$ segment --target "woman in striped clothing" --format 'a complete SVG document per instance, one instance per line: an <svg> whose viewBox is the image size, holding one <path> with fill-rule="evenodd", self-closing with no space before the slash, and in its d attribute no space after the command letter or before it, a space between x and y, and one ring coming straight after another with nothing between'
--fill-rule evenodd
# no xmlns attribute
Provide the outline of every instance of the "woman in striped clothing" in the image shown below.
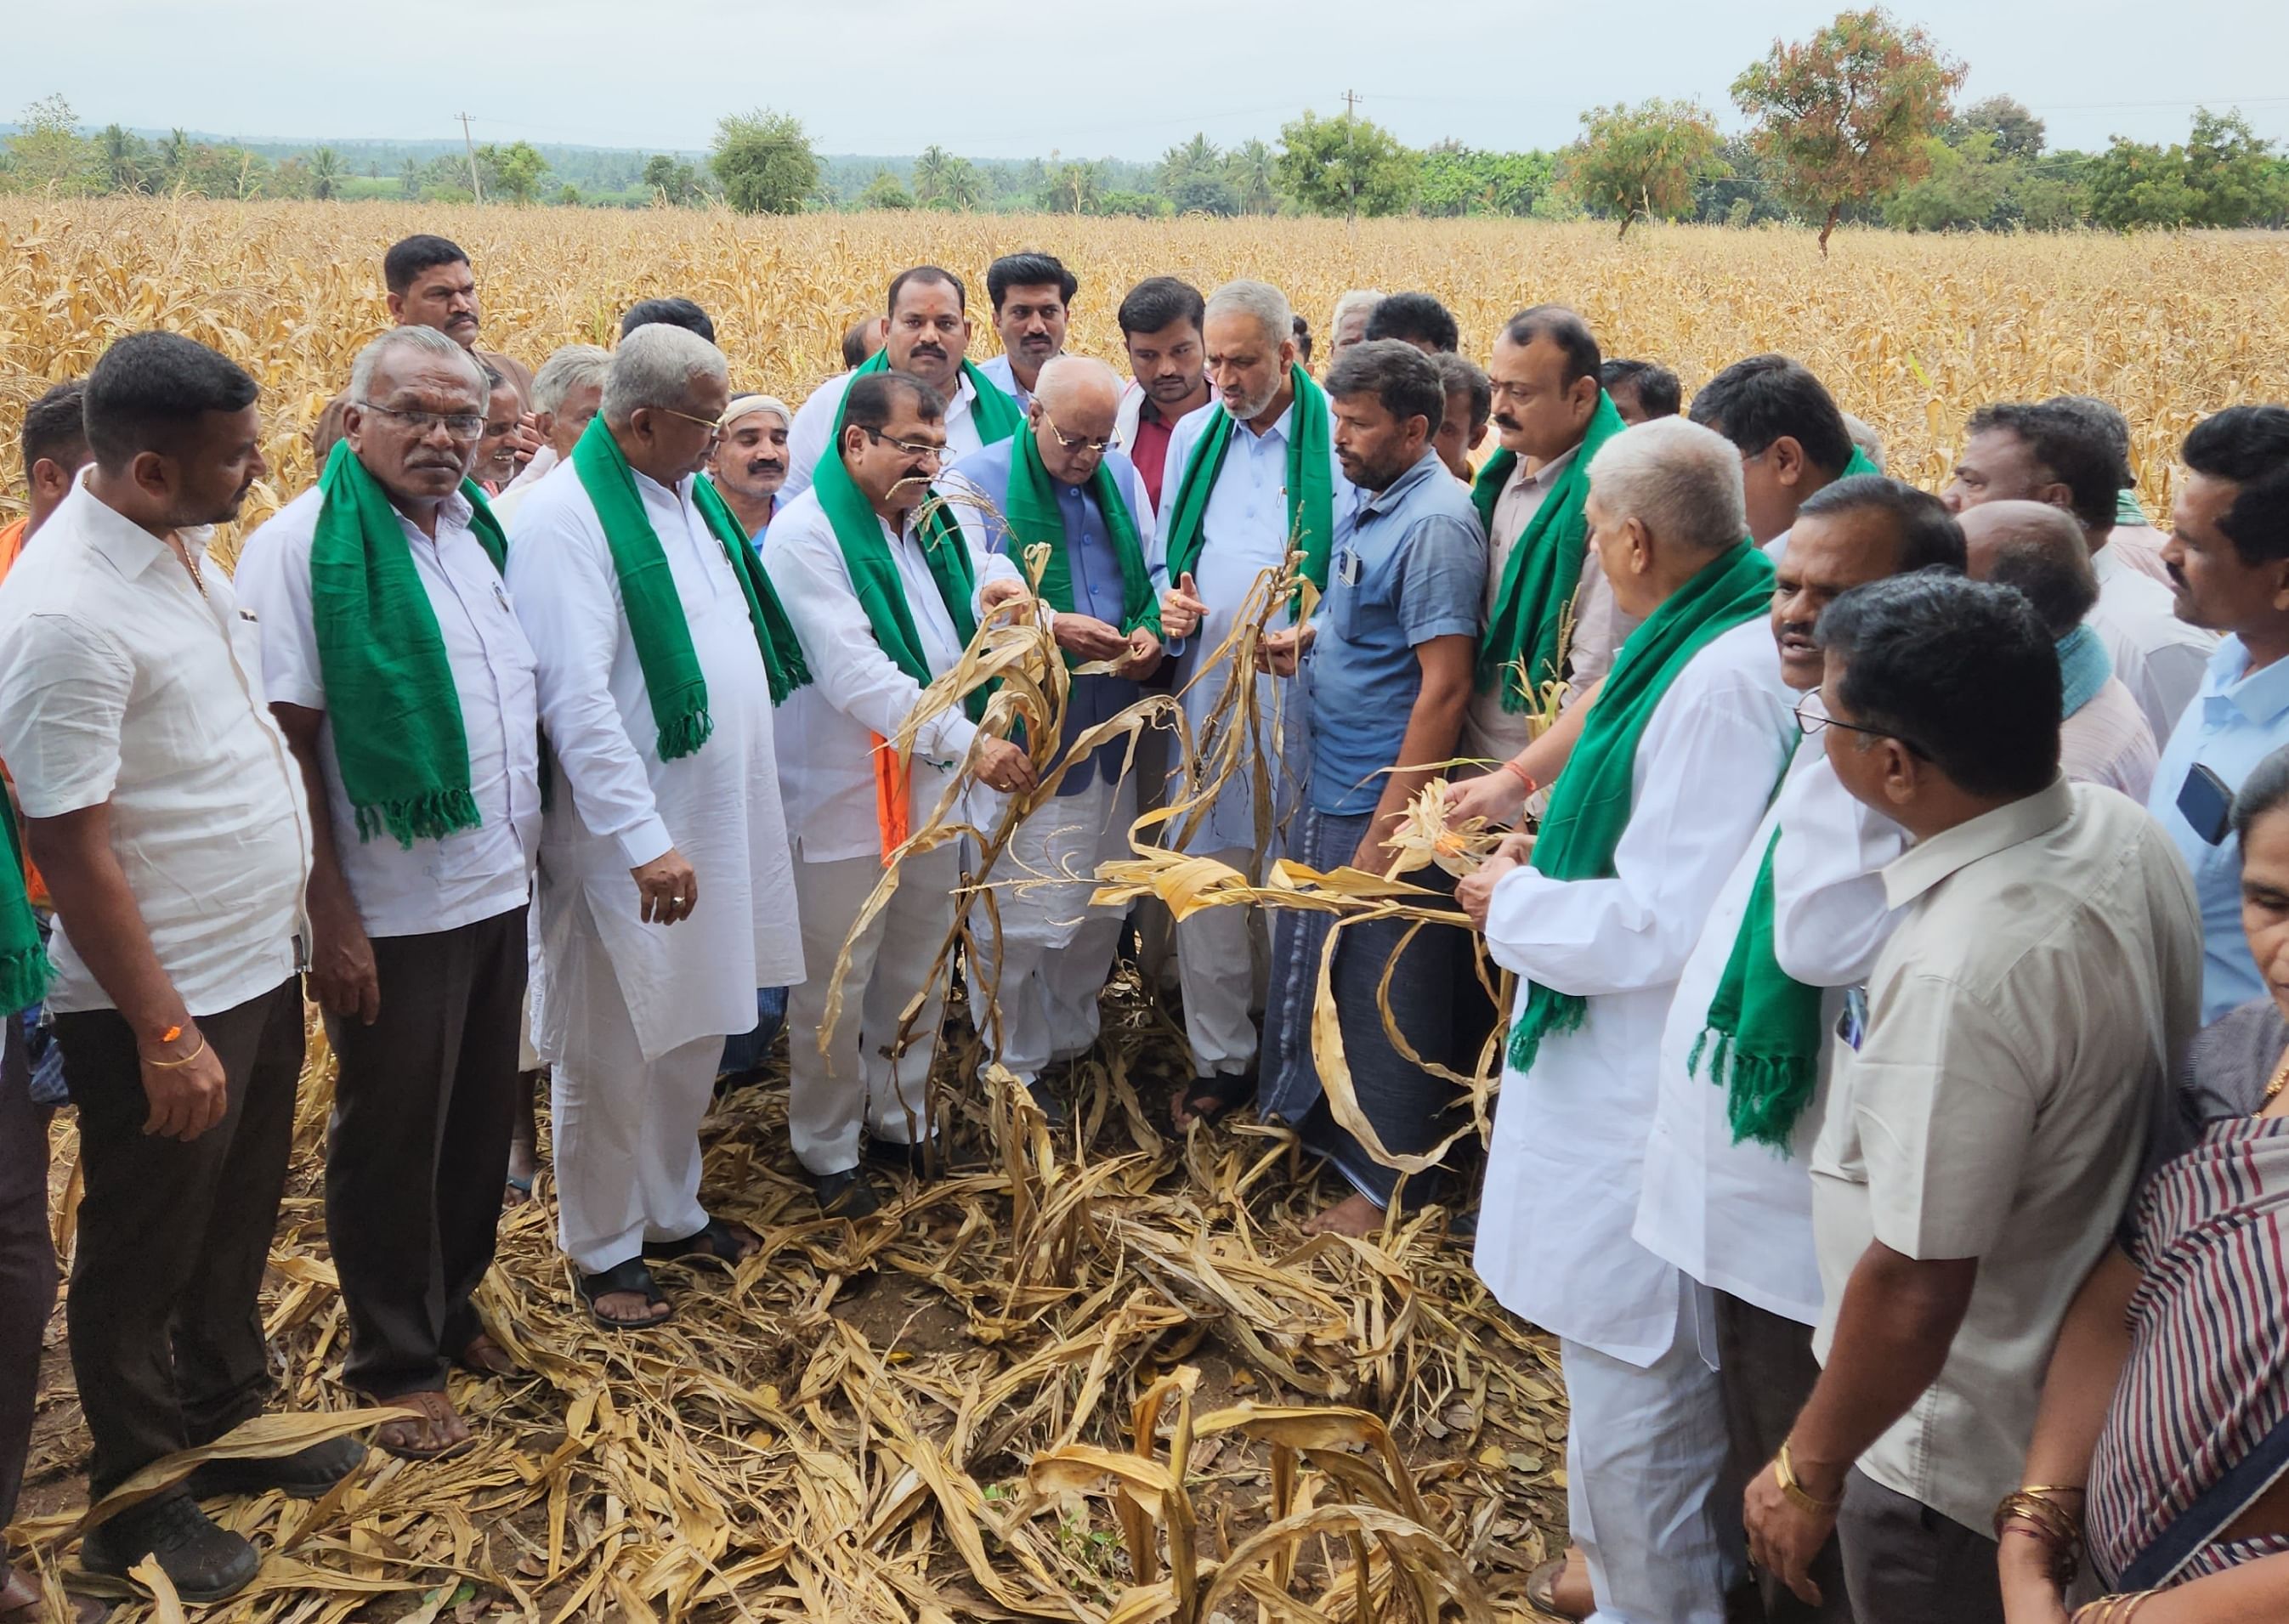
<svg viewBox="0 0 2289 1624"><path fill-rule="evenodd" d="M2261 762L2236 798L2231 823L2242 843L2244 929L2273 996L2235 1010L2199 1035L2189 1060L2184 1128L2135 1198L2122 1245L2095 1270L2061 1329L2021 1489L1998 1509L1999 1557L2009 1624L2275 1624L2289 1616L2289 750ZM2093 1576L2074 1586L2070 1576L2086 1545ZM2095 1595L2070 1613L2068 1596Z"/></svg>

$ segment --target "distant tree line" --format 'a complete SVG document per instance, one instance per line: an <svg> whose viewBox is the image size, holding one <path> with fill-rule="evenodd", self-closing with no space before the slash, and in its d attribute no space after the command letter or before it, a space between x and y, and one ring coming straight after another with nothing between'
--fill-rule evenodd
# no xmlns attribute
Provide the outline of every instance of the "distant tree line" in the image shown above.
<svg viewBox="0 0 2289 1624"><path fill-rule="evenodd" d="M1692 220L1735 226L1795 220L1818 227L1822 249L1838 223L1873 223L1913 231L2289 226L2289 162L2237 111L2197 110L2186 141L2166 147L2116 138L2101 153L2050 149L2043 120L2007 95L1956 107L1966 69L1918 28L1869 9L1844 12L1804 42L1779 42L1734 81L1731 95L1749 127L1728 136L1703 106L1659 99L1587 110L1578 139L1558 151L1495 152L1450 141L1413 149L1371 119L1302 113L1278 133L1225 148L1198 133L1149 163L1089 158L970 159L934 144L910 159L823 156L795 115L763 108L723 119L706 155L538 147L523 140L463 147L357 143L308 147L146 138L116 125L85 132L60 96L33 104L0 151L0 189L332 199L374 197L623 207L727 207L746 212L886 209L1175 217L1288 214L1605 219L1624 234L1639 220Z"/></svg>

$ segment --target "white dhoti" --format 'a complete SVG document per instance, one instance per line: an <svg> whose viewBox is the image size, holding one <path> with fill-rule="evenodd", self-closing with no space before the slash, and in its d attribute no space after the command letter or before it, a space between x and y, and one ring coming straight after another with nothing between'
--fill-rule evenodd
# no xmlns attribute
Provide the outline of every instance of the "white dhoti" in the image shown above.
<svg viewBox="0 0 2289 1624"><path fill-rule="evenodd" d="M1174 925L1184 1025L1196 1076L1242 1074L1256 1063L1258 1034L1252 1011L1261 1007L1268 968L1268 948L1261 912L1252 907L1224 906L1200 909ZM1247 848L1196 852L1256 879L1254 853Z"/></svg>
<svg viewBox="0 0 2289 1624"><path fill-rule="evenodd" d="M1681 1299L1674 1342L1651 1366L1639 1366L1568 1339L1559 1341L1569 1411L1567 1453L1569 1535L1586 1556L1597 1605L1592 1624L1725 1624L1725 1596L1738 1565L1723 1530L1738 1523L1718 1502L1728 1446L1718 1375L1705 1348L1716 1345L1708 1291L1679 1275Z"/></svg>
<svg viewBox="0 0 2289 1624"><path fill-rule="evenodd" d="M853 924L885 871L875 856L794 863L794 888L808 975L789 988L790 1077L788 1116L792 1150L808 1171L820 1176L857 1167L862 1122L874 1138L908 1144L927 1135L927 1084L942 1023L945 979L929 974L955 917L953 891L961 873L958 843L908 858L901 867L898 887L881 912L850 945L841 1017L824 1058L817 1047L835 967ZM893 1063L885 1052L896 1036L905 1007L928 983L931 992L909 1028L910 1047Z"/></svg>
<svg viewBox="0 0 2289 1624"><path fill-rule="evenodd" d="M709 1218L699 1199L702 1158L697 1132L710 1103L722 1037L696 1039L648 1060L585 896L572 898L549 953L558 994L548 1005L562 1047L553 1067L552 1122L558 1183L560 1244L583 1274L599 1274L638 1254L644 1242L680 1239L704 1229Z"/></svg>
<svg viewBox="0 0 2289 1624"><path fill-rule="evenodd" d="M1029 1087L1048 1064L1081 1054L1096 1042L1099 1028L1099 1001L1117 947L1123 915L1119 909L1089 906L1097 865L1129 855L1127 834L1134 821L1137 795L1133 776L1114 784L1098 772L1084 790L1041 804L1015 832L995 872L993 887L1000 923L999 970L994 1009L976 1009L994 960L993 935L983 908L973 906L972 928L983 961L972 974L973 1019L993 1056Z"/></svg>

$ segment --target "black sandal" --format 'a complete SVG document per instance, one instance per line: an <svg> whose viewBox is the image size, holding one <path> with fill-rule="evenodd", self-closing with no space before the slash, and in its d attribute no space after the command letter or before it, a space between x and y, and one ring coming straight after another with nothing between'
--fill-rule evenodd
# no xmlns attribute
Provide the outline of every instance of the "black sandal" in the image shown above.
<svg viewBox="0 0 2289 1624"><path fill-rule="evenodd" d="M1219 1073L1206 1077L1196 1077L1178 1099L1183 1110L1202 1126L1215 1126L1234 1110L1253 1101L1257 1090L1257 1079L1253 1072ZM1170 1113L1171 1126L1176 1126L1174 1110Z"/></svg>
<svg viewBox="0 0 2289 1624"><path fill-rule="evenodd" d="M595 1323L603 1328L619 1331L644 1331L666 1323L674 1317L672 1305L658 1287L642 1257L629 1259L600 1274L577 1274L578 1288ZM652 1318L620 1319L606 1316L597 1305L602 1297L623 1294L642 1295L648 1309L669 1308L670 1311Z"/></svg>
<svg viewBox="0 0 2289 1624"><path fill-rule="evenodd" d="M752 1254L746 1247L728 1222L712 1216L701 1230L681 1239L647 1243L642 1248L642 1257L650 1261L674 1264L711 1266L730 1273Z"/></svg>

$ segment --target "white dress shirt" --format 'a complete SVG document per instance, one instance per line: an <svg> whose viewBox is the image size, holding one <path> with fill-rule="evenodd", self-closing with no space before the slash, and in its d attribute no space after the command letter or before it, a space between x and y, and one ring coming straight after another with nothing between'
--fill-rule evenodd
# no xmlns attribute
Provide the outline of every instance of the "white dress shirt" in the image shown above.
<svg viewBox="0 0 2289 1624"><path fill-rule="evenodd" d="M1849 987L1863 979L1889 929L1880 871L1907 847L1906 832L1851 797L1836 777L1816 735L1798 745L1779 794L1726 880L1679 978L1659 1046L1659 1092L1633 1234L1639 1244L1704 1285L1808 1326L1817 1323L1823 1299L1813 1239L1808 1158L1824 1113L1837 1023ZM1798 1120L1786 1151L1732 1136L1727 1090L1688 1064L1747 912L1749 899L1776 827L1782 832L1775 860L1775 956L1792 979L1823 988L1818 1088Z"/></svg>
<svg viewBox="0 0 2289 1624"><path fill-rule="evenodd" d="M778 497L782 508L810 487L818 458L829 450L843 399L857 372L846 372L818 386L797 410L789 430L786 479ZM977 394L966 371L957 374L957 386L947 403L945 425L948 443L942 461L947 466L980 449L984 442L973 411Z"/></svg>
<svg viewBox="0 0 2289 1624"><path fill-rule="evenodd" d="M391 937L441 932L496 916L525 904L540 823L533 655L490 558L468 527L470 506L458 492L442 506L434 540L397 513L416 571L430 602L453 680L468 748L470 784L480 817L479 825L403 848L385 829L363 840L341 776L317 644L312 603L311 549L323 494L314 487L287 505L247 539L234 577L242 601L259 617L265 688L271 701L327 712L317 744L339 864L369 936Z"/></svg>
<svg viewBox="0 0 2289 1624"><path fill-rule="evenodd" d="M778 782L769 681L743 591L719 542L691 502L692 475L672 490L631 470L643 508L664 552L706 686L713 733L695 754L663 761L648 688L627 624L609 543L578 471L541 482L520 511L508 551L508 589L537 659L539 713L553 752L554 784L544 818L537 899L545 959L560 961L554 943L584 925L573 900L585 900L648 1062L693 1040L753 1029L755 989L798 982L804 974L800 934L790 906L792 872ZM675 848L694 868L699 890L695 912L674 925L643 923L632 871ZM544 1055L561 1045L568 1003L580 990L550 987L537 1038Z"/></svg>
<svg viewBox="0 0 2289 1624"><path fill-rule="evenodd" d="M1203 725L1226 683L1224 671L1200 683L1193 677L1232 633L1240 610L1262 574L1285 564L1291 536L1286 485L1288 446L1296 417L1294 406L1261 435L1244 423L1234 423L1230 445L1202 515L1203 541L1194 571L1199 600L1208 606L1199 628L1181 646L1173 679L1197 748ZM1310 753L1295 680L1258 674L1256 704L1265 735L1261 752L1272 788L1275 823L1291 808L1310 778ZM1256 845L1251 744L1188 848L1200 852L1249 850ZM1150 560L1156 586L1169 586L1165 556L1168 522L1192 450L1224 408L1213 403L1180 419L1172 431L1163 473L1157 541ZM1359 495L1342 472L1329 447L1336 542L1348 530ZM1276 629L1288 625L1286 614L1276 610L1270 625Z"/></svg>
<svg viewBox="0 0 2289 1624"><path fill-rule="evenodd" d="M1534 981L1588 1000L1579 1029L1545 1036L1530 1073L1505 1066L1486 1174L1474 1265L1503 1305L1554 1333L1627 1363L1649 1366L1673 1344L1680 1292L1675 1268L1633 1239L1649 1131L1655 1115L1661 1032L1680 975L1718 895L1759 824L1798 729L1763 617L1715 637L1677 676L1647 721L1634 760L1631 816L1615 850L1613 879L1567 881L1526 869L1505 875L1495 889L1484 934L1493 959L1519 975L1519 1009Z"/></svg>
<svg viewBox="0 0 2289 1624"><path fill-rule="evenodd" d="M302 776L267 706L258 624L219 566L205 560L206 532L182 533L204 583L203 593L166 544L95 498L82 477L0 586L0 747L26 816L48 819L109 802L111 844L163 969L194 1016L216 1015L272 991L300 970L312 837ZM68 1013L115 1007L70 941L70 921L60 919L52 942L51 1008Z"/></svg>
<svg viewBox="0 0 2289 1624"><path fill-rule="evenodd" d="M813 681L789 698L783 713L783 782L796 852L804 861L823 862L881 854L872 736L892 738L920 700L922 688L881 649L856 593L840 544L814 492L781 506L770 530L771 574L802 645ZM876 519L898 573L927 665L934 679L958 665L965 647L931 574L920 540L910 527L898 535ZM937 805L947 780L968 753L977 729L962 706L953 706L933 717L920 731L912 758L909 817L917 831ZM1009 559L971 547L971 562L980 588L996 578L1017 578Z"/></svg>
<svg viewBox="0 0 2289 1624"><path fill-rule="evenodd" d="M2099 601L2086 619L2105 642L2114 670L2146 717L2158 746L2166 741L2199 689L2218 640L2215 634L2187 624L2175 615L2172 593L2126 561L2110 545L2092 555L2091 561L2099 583Z"/></svg>

